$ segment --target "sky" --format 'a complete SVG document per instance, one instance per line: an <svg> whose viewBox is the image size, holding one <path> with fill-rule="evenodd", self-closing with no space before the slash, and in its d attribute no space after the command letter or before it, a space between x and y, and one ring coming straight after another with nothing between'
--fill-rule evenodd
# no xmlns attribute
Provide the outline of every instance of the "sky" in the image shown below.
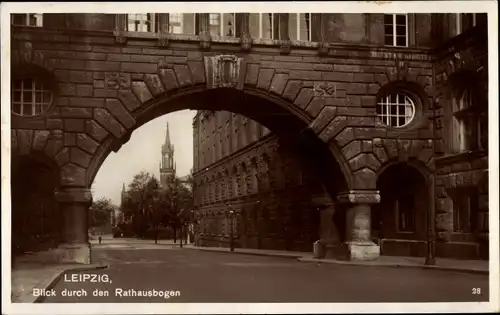
<svg viewBox="0 0 500 315"><path fill-rule="evenodd" d="M165 115L157 118L143 125L134 131L129 141L121 147L118 152L111 152L102 165L96 176L92 188L94 196L94 200L104 197L110 198L115 205L120 206L122 185L124 182L126 187L132 180L134 175L142 171L149 172L159 179L159 163L161 159L161 146L164 142L165 138L166 124L168 121L171 141L175 148L174 160L176 161L177 172L177 176L183 176L189 173L193 165L193 135L192 122L196 111L184 110Z"/></svg>

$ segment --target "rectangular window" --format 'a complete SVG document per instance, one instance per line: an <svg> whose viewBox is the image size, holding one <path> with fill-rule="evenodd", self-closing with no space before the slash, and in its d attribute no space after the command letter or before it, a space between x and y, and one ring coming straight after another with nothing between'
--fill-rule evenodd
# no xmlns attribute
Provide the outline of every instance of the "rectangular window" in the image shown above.
<svg viewBox="0 0 500 315"><path fill-rule="evenodd" d="M209 25L210 35L213 36L221 36L221 23L220 18L221 20L221 14L217 13L210 13L209 16Z"/></svg>
<svg viewBox="0 0 500 315"><path fill-rule="evenodd" d="M183 14L181 13L170 13L169 16L169 33L178 34L182 34L183 32Z"/></svg>
<svg viewBox="0 0 500 315"><path fill-rule="evenodd" d="M385 41L385 45L403 47L408 47L408 19L406 14L384 14L384 25Z"/></svg>
<svg viewBox="0 0 500 315"><path fill-rule="evenodd" d="M42 27L43 25L43 14L39 13L31 13L29 14L11 14L11 23L14 25L23 26Z"/></svg>
<svg viewBox="0 0 500 315"><path fill-rule="evenodd" d="M222 32L222 36L229 37L239 37L240 33L237 27L236 13L222 13L221 16Z"/></svg>
<svg viewBox="0 0 500 315"><path fill-rule="evenodd" d="M298 21L297 26L298 40L306 41L310 41L312 36L311 29L312 31L311 24L311 14L309 13L298 13L297 15Z"/></svg>
<svg viewBox="0 0 500 315"><path fill-rule="evenodd" d="M157 32L158 30L157 19L154 13L143 13L139 14L127 14L127 19L128 21L127 26L128 26L127 30L133 32Z"/></svg>
<svg viewBox="0 0 500 315"><path fill-rule="evenodd" d="M237 18L236 13L209 13L209 23L210 35L213 36L236 37L240 37L239 31L237 28Z"/></svg>
<svg viewBox="0 0 500 315"><path fill-rule="evenodd" d="M475 195L459 189L454 193L453 204L453 217L454 231L464 233L470 233L472 227L476 224L474 219L475 214L471 213L473 209L477 206L477 198L475 198ZM476 203L474 206L473 202Z"/></svg>

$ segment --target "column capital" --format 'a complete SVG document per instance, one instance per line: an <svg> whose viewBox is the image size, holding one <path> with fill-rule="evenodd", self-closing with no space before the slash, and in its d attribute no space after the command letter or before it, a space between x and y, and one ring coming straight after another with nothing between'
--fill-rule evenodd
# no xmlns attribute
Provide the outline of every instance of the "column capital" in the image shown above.
<svg viewBox="0 0 500 315"><path fill-rule="evenodd" d="M364 204L374 204L380 202L380 194L378 190L351 190L351 191L339 193L337 196L337 201L341 203Z"/></svg>
<svg viewBox="0 0 500 315"><path fill-rule="evenodd" d="M55 191L55 198L57 202L64 203L84 203L88 204L92 203L92 194L90 188L72 187L69 188L60 188Z"/></svg>

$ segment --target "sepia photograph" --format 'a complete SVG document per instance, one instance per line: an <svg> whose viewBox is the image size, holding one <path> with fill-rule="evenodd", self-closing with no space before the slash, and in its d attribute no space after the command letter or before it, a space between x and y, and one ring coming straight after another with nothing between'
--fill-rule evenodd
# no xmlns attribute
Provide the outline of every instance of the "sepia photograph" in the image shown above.
<svg viewBox="0 0 500 315"><path fill-rule="evenodd" d="M498 99L498 3L494 1L433 1L351 2L315 2L1 3L2 63L2 280L2 314L29 314L260 313L499 312Z"/></svg>

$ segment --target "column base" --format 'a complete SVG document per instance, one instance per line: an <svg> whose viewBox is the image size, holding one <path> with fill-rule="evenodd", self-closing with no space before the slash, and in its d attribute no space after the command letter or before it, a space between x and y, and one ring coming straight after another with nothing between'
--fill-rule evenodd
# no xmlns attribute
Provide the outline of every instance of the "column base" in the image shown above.
<svg viewBox="0 0 500 315"><path fill-rule="evenodd" d="M314 243L313 257L319 259L327 259L344 260L348 260L348 252L347 248L345 244L332 242L331 243L327 243L320 241Z"/></svg>
<svg viewBox="0 0 500 315"><path fill-rule="evenodd" d="M62 244L57 248L53 250L54 260L60 263L74 263L87 264L91 264L91 253L90 244Z"/></svg>
<svg viewBox="0 0 500 315"><path fill-rule="evenodd" d="M347 248L348 260L376 260L380 255L380 247L374 243L369 241L363 242L359 242L352 241L344 243Z"/></svg>

